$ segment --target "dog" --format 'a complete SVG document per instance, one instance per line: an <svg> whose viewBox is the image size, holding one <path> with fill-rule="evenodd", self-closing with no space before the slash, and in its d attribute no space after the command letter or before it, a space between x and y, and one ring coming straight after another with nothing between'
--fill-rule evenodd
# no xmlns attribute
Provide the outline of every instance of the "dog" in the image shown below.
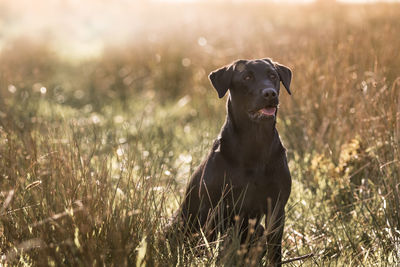
<svg viewBox="0 0 400 267"><path fill-rule="evenodd" d="M283 146L275 126L279 102L280 86L281 81L288 93L291 94L290 87L293 72L287 67L269 59L239 60L210 73L209 78L220 99L229 91L227 102L227 116L218 137L214 142L211 151L193 174L188 185L184 199L178 212L178 216L183 222L184 226L192 232L202 230L208 240L215 240L218 232L225 231L227 226L238 225L242 244L249 240L249 236L264 237L266 243L263 255L267 252L267 261L274 266L281 266L282 259L281 252L281 246L285 215L285 207L291 191L291 177L287 163L286 150ZM266 231L259 222L265 216Z"/></svg>

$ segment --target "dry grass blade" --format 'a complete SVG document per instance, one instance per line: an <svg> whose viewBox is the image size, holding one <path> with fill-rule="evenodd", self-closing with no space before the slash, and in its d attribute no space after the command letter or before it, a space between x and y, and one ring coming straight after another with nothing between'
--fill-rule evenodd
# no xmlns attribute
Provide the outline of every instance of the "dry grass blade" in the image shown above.
<svg viewBox="0 0 400 267"><path fill-rule="evenodd" d="M6 210L8 206L11 202L14 195L14 190L10 190L10 192L9 190L6 198L1 209L0 210L0 214L3 214L5 210Z"/></svg>
<svg viewBox="0 0 400 267"><path fill-rule="evenodd" d="M43 182L40 180L36 180L38 181L35 181L31 183L25 187L25 190L29 190L37 186L38 186Z"/></svg>
<svg viewBox="0 0 400 267"><path fill-rule="evenodd" d="M55 221L66 216L73 216L74 213L85 210L83 206L79 206L79 207L72 209L67 210L63 212L55 214L50 217L49 217L31 225L32 227L36 227L47 223L50 222Z"/></svg>
<svg viewBox="0 0 400 267"><path fill-rule="evenodd" d="M297 257L282 261L281 264L287 264L293 262L302 260L307 259L314 256L314 253L311 253Z"/></svg>

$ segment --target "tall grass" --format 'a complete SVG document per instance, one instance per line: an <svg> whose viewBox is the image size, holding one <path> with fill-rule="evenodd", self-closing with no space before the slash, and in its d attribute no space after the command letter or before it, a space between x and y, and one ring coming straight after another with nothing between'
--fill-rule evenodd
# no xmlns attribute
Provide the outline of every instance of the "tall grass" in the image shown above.
<svg viewBox="0 0 400 267"><path fill-rule="evenodd" d="M101 57L79 62L71 62L59 57L54 47L24 39L11 40L0 55L0 265L71 266L108 265L164 266L233 265L243 253L234 238L227 253L223 241L209 244L200 236L195 247L179 242L175 248L165 242L163 230L182 199L186 183L194 169L207 153L224 119L224 101L218 100L207 79L208 72L237 58L258 58L269 57L291 67L294 73L291 98L282 91L278 128L288 152L289 163L294 183L288 206L283 248L285 259L313 252L315 257L304 262L304 266L395 266L400 263L400 164L399 160L400 122L400 40L398 36L400 9L397 4L383 5L351 6L338 4L297 6L265 4L214 5L212 9L205 4L178 6L192 14L191 24L184 24L186 18L177 18L173 12L174 6L165 6L164 20L171 21L165 25L154 24L149 33L128 46L110 46ZM155 11L147 10L149 16L160 15ZM299 261L287 265L298 266Z"/></svg>

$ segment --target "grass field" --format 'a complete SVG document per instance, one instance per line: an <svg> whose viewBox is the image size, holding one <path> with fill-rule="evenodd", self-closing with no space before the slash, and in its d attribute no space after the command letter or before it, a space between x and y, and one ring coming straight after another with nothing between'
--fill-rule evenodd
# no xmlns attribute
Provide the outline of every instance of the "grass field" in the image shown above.
<svg viewBox="0 0 400 267"><path fill-rule="evenodd" d="M206 249L200 254L195 248L182 245L172 249L162 237L163 229L183 197L185 186L193 170L207 153L224 120L226 100L219 100L207 78L209 72L238 58L271 58L293 68L292 97L282 91L277 127L287 150L293 181L292 193L288 205L283 247L284 259L314 252L312 259L290 263L286 266L400 266L400 4L342 5L333 3L304 5L253 4L166 4L156 10L150 6L140 9L141 27L131 42L109 43L100 55L79 60L72 56L60 55L58 47L41 40L15 37L4 40L0 56L0 266L174 266L231 266L240 253L240 246L232 243L228 255L221 255L221 242L209 244L199 240Z"/></svg>

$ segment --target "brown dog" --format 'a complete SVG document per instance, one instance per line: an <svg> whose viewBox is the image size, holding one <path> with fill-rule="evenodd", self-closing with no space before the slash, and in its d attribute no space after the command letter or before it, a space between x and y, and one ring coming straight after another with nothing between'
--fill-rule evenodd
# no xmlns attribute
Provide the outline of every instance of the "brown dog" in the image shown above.
<svg viewBox="0 0 400 267"><path fill-rule="evenodd" d="M227 103L227 115L225 123L209 154L192 176L178 216L191 231L197 231L201 228L209 240L215 239L217 231L222 231L235 223L240 226L242 242L249 240L248 236L255 231L248 231L252 225L256 228L255 233L266 237L268 251L267 258L268 262L276 266L281 266L281 244L285 213L284 209L291 191L291 178L287 163L286 153L275 127L279 100L280 81L291 95L290 88L292 73L289 68L267 59L258 60L239 60L229 65L212 72L209 77L220 98L230 91ZM266 214L265 224L267 229L264 234L264 229L260 224L260 220Z"/></svg>

